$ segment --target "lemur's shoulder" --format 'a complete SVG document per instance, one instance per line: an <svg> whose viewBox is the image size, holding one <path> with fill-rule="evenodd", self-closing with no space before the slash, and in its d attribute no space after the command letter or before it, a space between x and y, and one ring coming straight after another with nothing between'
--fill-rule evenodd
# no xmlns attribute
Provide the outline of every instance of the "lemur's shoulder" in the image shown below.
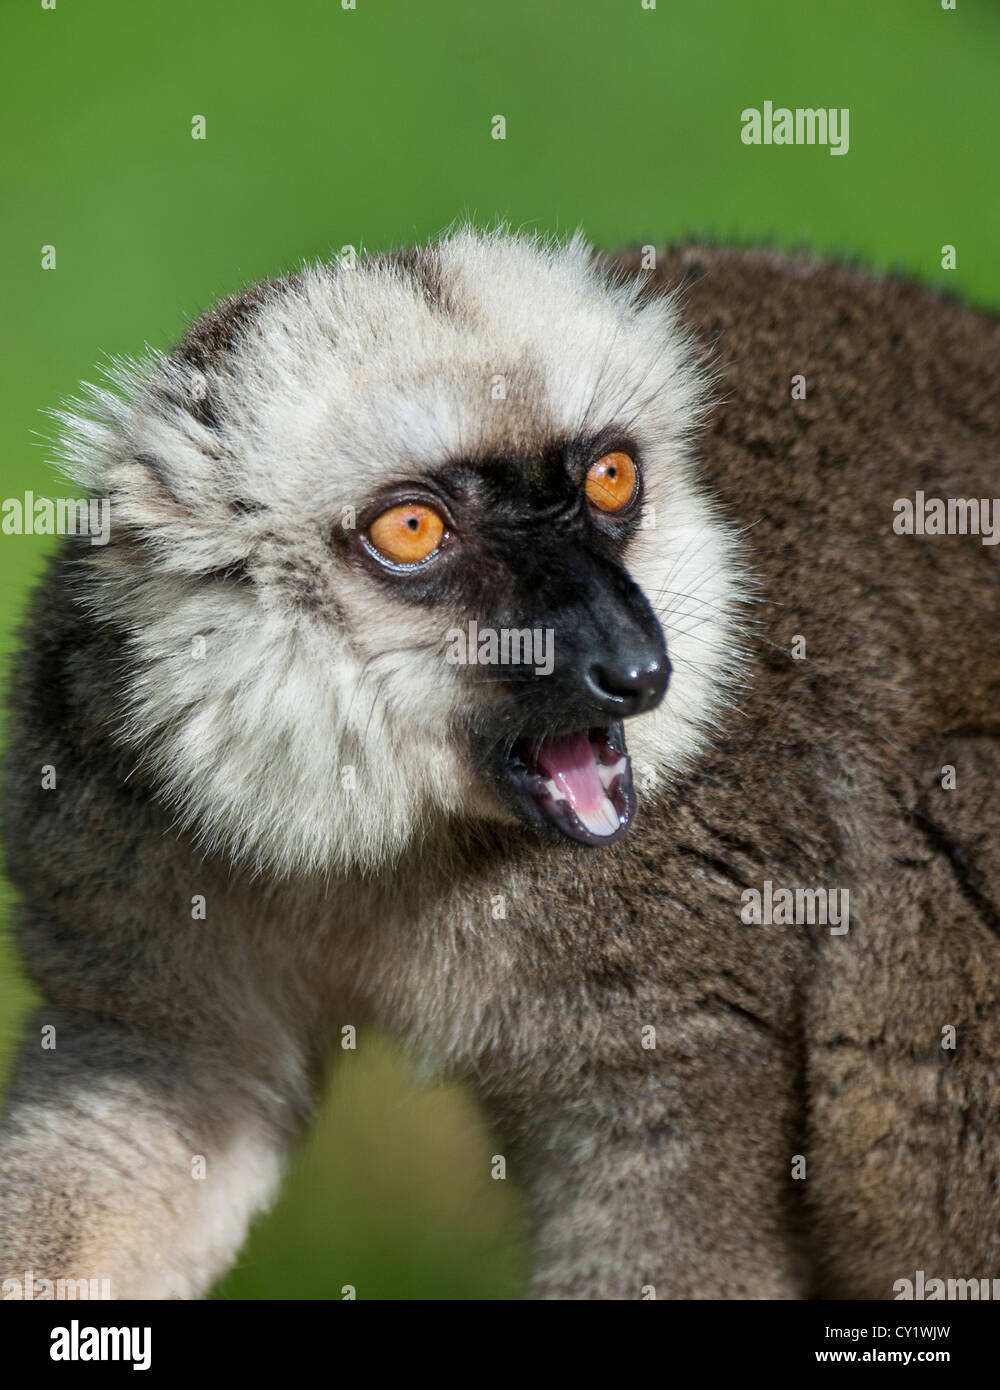
<svg viewBox="0 0 1000 1390"><path fill-rule="evenodd" d="M804 375L806 392L794 413L797 421L813 424L836 417L847 427L884 409L893 413L902 439L927 428L936 440L943 425L955 424L960 434L1000 434L1000 313L966 304L958 294L921 283L903 273L874 271L856 263L763 247L740 249L690 243L657 250L654 268L644 271L642 252L631 251L607 258L607 263L626 276L644 272L653 290L674 292L680 312L713 351L723 375L721 395L743 409L748 440L759 430L762 410L788 419L792 375ZM728 426L738 412L726 412Z"/></svg>
<svg viewBox="0 0 1000 1390"><path fill-rule="evenodd" d="M951 309L958 317L972 316L981 319L985 331L1000 334L1000 309L972 305L958 292L939 285L930 285L903 269L877 269L851 257L787 250L768 245L731 246L691 240L654 247L651 259L648 247L601 252L600 259L605 266L625 276L644 275L655 289L680 289L695 309L700 302L717 301L723 294L734 312L748 300L767 318L766 305L761 303L761 293L771 291L778 309L785 298L828 303L852 300L861 308L884 309L891 303L917 314Z"/></svg>
<svg viewBox="0 0 1000 1390"><path fill-rule="evenodd" d="M816 717L833 712L881 710L898 738L901 692L919 735L992 716L1000 702L998 548L970 535L905 536L894 531L895 504L922 491L927 497L991 499L997 491L996 450L1000 435L1000 316L898 274L880 274L846 263L769 249L735 249L698 245L674 246L658 253L650 284L676 294L680 313L701 339L717 367L717 404L698 452L703 480L744 528L763 595L760 624L773 645L763 657L788 699L809 680L824 693ZM806 637L809 662L787 662L781 655L797 633ZM641 267L641 252L629 252L615 262L626 275ZM844 700L829 700L835 686Z"/></svg>

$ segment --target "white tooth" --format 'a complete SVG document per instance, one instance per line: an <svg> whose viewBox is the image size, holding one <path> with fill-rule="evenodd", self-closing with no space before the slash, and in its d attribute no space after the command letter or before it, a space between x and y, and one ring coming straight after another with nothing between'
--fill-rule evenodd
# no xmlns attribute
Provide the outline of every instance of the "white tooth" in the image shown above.
<svg viewBox="0 0 1000 1390"><path fill-rule="evenodd" d="M549 795L556 801L563 801L566 799L564 795L551 778L545 782L545 788Z"/></svg>
<svg viewBox="0 0 1000 1390"><path fill-rule="evenodd" d="M593 821L581 818L587 830L592 834L604 837L609 836L618 830L620 822L617 814L610 800L606 798L603 803L597 816Z"/></svg>
<svg viewBox="0 0 1000 1390"><path fill-rule="evenodd" d="M618 776L625 771L626 765L626 757L621 757L615 764L609 765L598 764L598 768L599 778L606 791Z"/></svg>

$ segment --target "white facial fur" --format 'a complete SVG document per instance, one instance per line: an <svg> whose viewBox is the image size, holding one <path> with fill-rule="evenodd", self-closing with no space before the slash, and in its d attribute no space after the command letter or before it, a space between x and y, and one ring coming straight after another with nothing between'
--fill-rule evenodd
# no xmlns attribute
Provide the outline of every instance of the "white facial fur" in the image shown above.
<svg viewBox="0 0 1000 1390"><path fill-rule="evenodd" d="M690 460L691 436L704 411L706 379L669 300L642 298L643 276L626 285L608 282L579 238L564 246L464 229L437 244L439 303L400 267L379 261L308 269L286 287L270 289L235 345L200 372L176 355L114 369L110 390L95 389L65 417L64 457L75 480L112 499L112 544L87 556L103 573L101 612L126 627L136 663L120 719L122 735L152 771L179 816L207 844L277 874L377 866L394 857L436 815L509 817L450 732L470 693L443 656L440 618L394 601L359 567L345 565L330 543L331 532L377 488L501 446L626 426L642 453L648 521L630 543L624 563L661 620L675 672L663 705L625 728L640 790L687 764L717 715L738 656L731 616L741 591L732 536L699 490ZM255 581L247 586L204 575L243 563ZM187 407L207 394L218 420L212 426Z"/></svg>

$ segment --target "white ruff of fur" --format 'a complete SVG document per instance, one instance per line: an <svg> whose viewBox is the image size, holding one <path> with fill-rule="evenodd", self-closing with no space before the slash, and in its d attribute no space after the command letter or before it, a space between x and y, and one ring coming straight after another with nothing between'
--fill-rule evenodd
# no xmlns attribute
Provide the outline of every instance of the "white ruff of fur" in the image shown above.
<svg viewBox="0 0 1000 1390"><path fill-rule="evenodd" d="M178 816L205 844L273 873L372 869L390 860L440 814L508 818L451 734L470 696L442 658L440 618L393 601L331 552L329 534L378 487L505 444L618 428L636 440L644 462L645 499L655 520L630 542L624 563L662 621L675 674L658 710L628 721L627 736L640 788L675 775L697 753L725 701L739 660L733 615L743 589L734 537L699 490L690 458L692 433L704 415L708 382L669 299L642 297L643 276L626 285L606 279L579 238L562 246L496 233L460 231L436 245L449 312L434 308L411 277L385 264L308 268L292 289L274 290L235 347L204 379L223 424L217 433L179 403L202 394L193 367L162 356L113 368L109 390L94 388L64 416L63 458L74 481L112 498L112 545L87 556L105 574L101 610L128 630L136 661L121 733L154 774ZM244 562L255 582L247 587L203 575ZM114 544L120 534L141 535L147 560L137 567L134 547ZM496 377L506 380L506 400L492 399Z"/></svg>

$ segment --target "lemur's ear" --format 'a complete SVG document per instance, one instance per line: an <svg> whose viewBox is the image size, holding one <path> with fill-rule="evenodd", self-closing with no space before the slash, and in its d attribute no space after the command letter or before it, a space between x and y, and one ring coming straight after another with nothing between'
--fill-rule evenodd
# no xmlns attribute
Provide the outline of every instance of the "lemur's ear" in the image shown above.
<svg viewBox="0 0 1000 1390"><path fill-rule="evenodd" d="M205 403L221 386L218 367L199 368L180 357L152 355L140 363L116 362L107 373L106 386L90 387L57 416L62 426L58 452L64 471L93 494L109 497L111 508L111 549L137 545L155 550L157 564L180 573L201 574L243 565L252 547L253 508L240 496L236 469L229 453L224 430L206 414Z"/></svg>
<svg viewBox="0 0 1000 1390"><path fill-rule="evenodd" d="M178 377L176 384L182 388L183 394L177 403L208 428L219 431L223 426L224 411L219 390L218 374L224 371L240 341L254 333L260 311L269 300L293 288L301 277L292 275L253 285L221 302L191 324L186 334L170 354L170 359L187 372Z"/></svg>
<svg viewBox="0 0 1000 1390"><path fill-rule="evenodd" d="M257 284L225 301L197 320L170 354L150 353L143 361L113 361L103 386L85 388L83 394L57 415L62 427L59 454L63 467L74 481L112 500L112 544L127 543L155 547L161 564L191 573L240 572L252 546L259 503L247 496L231 451L226 408L232 396L231 364L240 343L256 332L260 308L270 299L295 288L295 275Z"/></svg>

